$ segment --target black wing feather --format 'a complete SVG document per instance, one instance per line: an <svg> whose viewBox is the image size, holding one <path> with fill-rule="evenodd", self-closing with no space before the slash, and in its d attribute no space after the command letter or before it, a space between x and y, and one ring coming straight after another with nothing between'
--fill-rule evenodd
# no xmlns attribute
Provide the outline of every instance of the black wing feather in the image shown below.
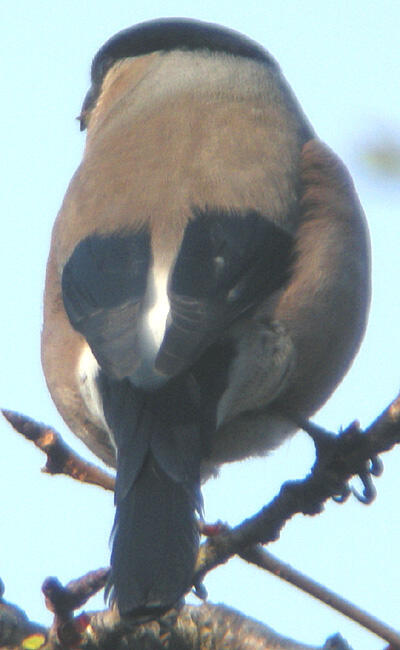
<svg viewBox="0 0 400 650"><path fill-rule="evenodd" d="M106 236L93 235L81 241L76 247L64 268L62 276L62 292L65 309L73 327L85 337L100 365L111 376L122 378L129 375L137 363L136 354L136 325L146 288L147 277L151 259L150 238L147 231L142 230L135 233L119 233Z"/></svg>
<svg viewBox="0 0 400 650"><path fill-rule="evenodd" d="M168 293L170 302L169 326L156 361L156 368L161 372L170 376L179 374L197 360L204 350L220 337L234 320L257 304L257 302L282 286L288 278L293 239L290 234L255 211L249 211L244 214L217 210L195 211L195 217L186 228L181 247L170 280Z"/></svg>

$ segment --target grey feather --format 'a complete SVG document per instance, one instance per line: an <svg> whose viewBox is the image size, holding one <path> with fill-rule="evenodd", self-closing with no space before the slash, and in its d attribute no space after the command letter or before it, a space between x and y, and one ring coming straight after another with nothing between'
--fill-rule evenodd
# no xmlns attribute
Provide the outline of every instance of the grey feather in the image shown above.
<svg viewBox="0 0 400 650"><path fill-rule="evenodd" d="M112 588L120 613L138 615L170 608L191 586L199 541L198 527L195 514L199 499L199 481L178 482L165 473L151 454L149 454L136 480L127 495L117 503L111 560L111 578Z"/></svg>
<svg viewBox="0 0 400 650"><path fill-rule="evenodd" d="M190 588L199 541L196 511L201 513L200 474L201 451L200 430L199 396L196 384L191 377L183 377L152 393L147 393L132 386L128 380L119 382L102 375L99 385L102 391L105 416L114 434L117 447L116 513L112 541L111 571L110 590L122 614L134 613L138 614L170 607Z"/></svg>

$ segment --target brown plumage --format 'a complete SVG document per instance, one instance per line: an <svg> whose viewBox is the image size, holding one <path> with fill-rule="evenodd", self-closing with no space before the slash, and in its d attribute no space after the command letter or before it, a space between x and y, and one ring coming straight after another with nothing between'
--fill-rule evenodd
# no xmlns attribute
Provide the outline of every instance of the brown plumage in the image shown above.
<svg viewBox="0 0 400 650"><path fill-rule="evenodd" d="M200 482L222 463L268 452L296 430L293 419L310 416L325 402L347 370L363 337L369 301L369 242L362 210L347 170L333 152L316 137L272 58L259 46L234 32L196 21L165 20L145 23L114 36L96 55L92 68L92 86L84 102L80 122L89 130L83 159L71 182L54 228L46 280L42 357L47 382L54 401L70 428L104 461L117 466L116 517L113 538L111 589L122 614L156 614L172 605L190 587L198 540L195 512L201 510Z"/></svg>

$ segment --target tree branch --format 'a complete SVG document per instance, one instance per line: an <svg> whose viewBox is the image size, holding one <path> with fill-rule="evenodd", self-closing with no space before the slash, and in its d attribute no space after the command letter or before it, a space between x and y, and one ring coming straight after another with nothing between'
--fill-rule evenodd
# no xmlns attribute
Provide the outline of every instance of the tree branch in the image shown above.
<svg viewBox="0 0 400 650"><path fill-rule="evenodd" d="M235 554L241 554L246 547L260 543L264 544L276 540L286 522L299 513L313 515L322 512L324 503L330 498L342 494L350 478L366 472L370 459L381 453L389 450L400 441L400 394L392 403L363 433L355 422L334 439L327 454L318 456L309 476L300 481L289 481L283 484L277 496L256 514L236 527L208 539L200 548L196 569L196 582L200 582L209 571L220 564L224 563Z"/></svg>
<svg viewBox="0 0 400 650"><path fill-rule="evenodd" d="M253 546L245 549L240 555L246 561L270 572L281 579L293 585L329 606L372 632L379 637L391 643L393 650L400 647L400 635L392 628L347 600L293 568L263 549L259 546Z"/></svg>
<svg viewBox="0 0 400 650"><path fill-rule="evenodd" d="M32 639L35 637L36 643L35 647L39 647L44 644L47 633L46 629L38 624L30 621L24 611L14 605L9 603L3 599L4 589L4 585L0 579L0 648L9 648L19 646L23 640Z"/></svg>
<svg viewBox="0 0 400 650"><path fill-rule="evenodd" d="M178 611L172 610L159 620L140 625L136 625L120 619L116 610L82 614L56 629L54 625L48 630L29 621L25 613L14 605L7 603L0 598L0 647L11 650L33 648L47 650L73 649L78 647L87 650L144 650L159 650L163 648L174 648L174 650L197 650L201 647L216 650L244 650L248 648L262 650L350 650L347 644L338 634L327 640L323 647L302 644L280 635L270 628L227 607L208 603L200 606L185 606ZM75 582L80 584L85 577Z"/></svg>
<svg viewBox="0 0 400 650"><path fill-rule="evenodd" d="M114 490L115 478L97 466L86 461L64 442L60 435L52 428L44 424L39 423L24 415L13 411L2 409L1 411L13 428L34 444L47 455L47 462L42 471L53 475L62 474L69 476L81 482L97 485L107 490Z"/></svg>
<svg viewBox="0 0 400 650"><path fill-rule="evenodd" d="M338 436L321 435L321 430L310 422L297 423L312 435L317 447L317 458L309 476L301 481L291 481L284 484L275 499L256 514L233 529L225 529L217 535L211 537L200 547L194 583L199 586L206 573L236 554L244 559L272 572L325 602L391 643L391 647L400 649L400 636L392 629L273 557L260 549L257 545L277 539L285 523L297 513L313 515L322 511L325 500L340 495L347 497L350 492L347 485L350 478L357 474L362 478L365 488L363 500L368 503L373 494L369 475L378 473L379 466L376 455L389 450L400 441L400 394L385 411L363 433L356 422L352 424ZM114 479L104 471L85 461L69 448L53 429L14 412L3 410L3 414L13 427L48 455L45 471L53 474L63 473L83 482L95 484L111 491L114 487ZM56 584L55 596L56 600L64 588ZM308 648L308 646L290 645L273 647ZM76 631L81 623L78 616L72 630ZM96 617L110 616L110 612L103 612ZM86 618L81 627L86 630L87 622ZM49 603L54 607L54 599L50 598ZM68 585L65 593L69 596ZM84 581L80 586L88 584Z"/></svg>

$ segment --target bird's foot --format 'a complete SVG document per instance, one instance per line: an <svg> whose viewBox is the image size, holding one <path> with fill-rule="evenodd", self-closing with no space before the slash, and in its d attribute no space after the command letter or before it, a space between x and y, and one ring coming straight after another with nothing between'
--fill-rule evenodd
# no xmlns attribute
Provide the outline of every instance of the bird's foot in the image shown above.
<svg viewBox="0 0 400 650"><path fill-rule="evenodd" d="M199 519L198 524L200 534L209 537L214 537L226 531L228 528L227 524L223 523L222 521L218 521L214 523L210 524L203 521Z"/></svg>
<svg viewBox="0 0 400 650"><path fill-rule="evenodd" d="M313 440L316 451L316 459L313 471L331 470L332 487L335 493L332 499L339 503L345 502L352 493L361 503L368 505L375 499L376 493L372 478L380 476L383 470L383 464L379 456L373 455L366 460L360 459L357 474L362 484L363 488L361 493L353 487L347 484L353 472L346 473L347 460L360 448L360 457L365 454L361 453L365 443L365 438L357 420L348 426L345 430L341 430L338 435L334 434L307 420L303 420L299 425Z"/></svg>
<svg viewBox="0 0 400 650"><path fill-rule="evenodd" d="M228 525L220 521L211 524L207 523L202 520L198 520L198 526L200 534L205 536L211 538L215 537L224 532L228 530ZM193 592L201 601L206 601L208 597L208 593L203 583L202 582L194 583Z"/></svg>

